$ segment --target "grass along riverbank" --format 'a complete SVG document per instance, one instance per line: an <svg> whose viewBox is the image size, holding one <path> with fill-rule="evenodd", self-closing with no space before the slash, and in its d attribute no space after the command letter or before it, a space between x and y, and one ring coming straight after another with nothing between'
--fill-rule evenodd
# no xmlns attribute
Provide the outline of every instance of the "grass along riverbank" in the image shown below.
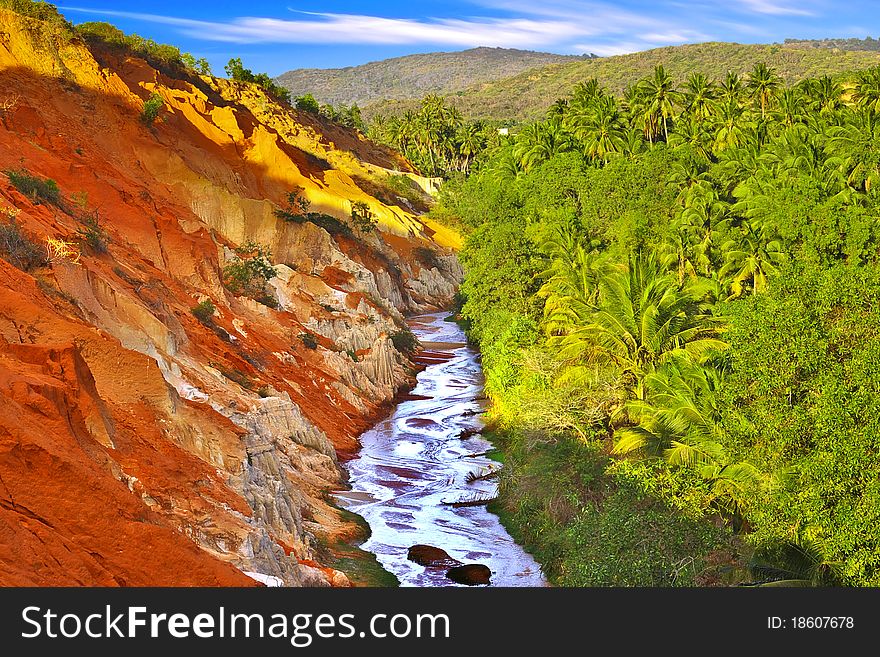
<svg viewBox="0 0 880 657"><path fill-rule="evenodd" d="M569 436L552 440L496 428L483 434L497 449L489 456L504 463L499 498L488 509L498 515L514 539L535 556L551 583L558 586L705 586L730 585L742 580L744 573L740 549L734 536L715 519L705 515L685 491L673 491L681 484L671 478L660 478L667 490L649 490L634 470L651 465L611 461L598 444L589 444ZM676 509L660 497L674 493L684 495L682 504Z"/></svg>

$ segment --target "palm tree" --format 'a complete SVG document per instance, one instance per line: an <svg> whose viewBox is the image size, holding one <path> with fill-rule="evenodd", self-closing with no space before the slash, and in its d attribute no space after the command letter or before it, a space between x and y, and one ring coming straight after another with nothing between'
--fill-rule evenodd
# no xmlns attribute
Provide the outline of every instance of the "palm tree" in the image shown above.
<svg viewBox="0 0 880 657"><path fill-rule="evenodd" d="M619 152L623 149L625 132L616 100L612 97L605 96L594 101L592 108L585 112L578 110L573 111L568 118L568 124L574 135L583 145L585 154L589 159L603 162L607 161L612 154Z"/></svg>
<svg viewBox="0 0 880 657"><path fill-rule="evenodd" d="M743 109L737 101L731 98L720 103L718 107L718 112L713 150L717 154L726 149L739 147L746 145L747 139L743 126Z"/></svg>
<svg viewBox="0 0 880 657"><path fill-rule="evenodd" d="M688 77L682 103L686 114L699 124L713 116L714 102L717 97L716 87L713 81L709 80L705 74L693 72Z"/></svg>
<svg viewBox="0 0 880 657"><path fill-rule="evenodd" d="M828 128L825 149L828 156L827 165L839 172L849 187L857 192L872 193L880 182L880 154L878 147L880 140L880 115L870 112L857 114L856 120L841 126L832 126Z"/></svg>
<svg viewBox="0 0 880 657"><path fill-rule="evenodd" d="M612 364L620 370L626 387L635 398L645 399L644 378L670 358L685 354L698 356L712 349L724 348L724 343L717 339L717 322L704 304L705 290L698 280L681 286L675 275L652 254L631 255L626 270L612 272L601 280L598 303L585 322L560 327L559 334L550 338L549 346L557 348L560 358L573 363L603 362Z"/></svg>
<svg viewBox="0 0 880 657"><path fill-rule="evenodd" d="M778 267L788 260L781 241L775 234L772 226L765 225L763 230L757 230L748 222L744 222L742 236L728 240L722 247L725 262L719 273L719 277L730 285L732 297L737 298L745 292L745 284L750 284L753 292L760 295L769 289L769 278L778 273Z"/></svg>
<svg viewBox="0 0 880 657"><path fill-rule="evenodd" d="M721 103L725 104L734 103L739 104L743 93L743 88L740 76L729 70L724 79L719 86L718 98Z"/></svg>
<svg viewBox="0 0 880 657"><path fill-rule="evenodd" d="M646 125L651 127L651 132L645 132L653 143L653 137L654 127L662 121L664 140L668 142L668 121L674 114L674 104L679 96L678 92L674 88L674 81L662 65L657 65L654 70L653 77L642 80L640 84L641 94L644 100L645 106Z"/></svg>
<svg viewBox="0 0 880 657"><path fill-rule="evenodd" d="M782 85L782 79L776 74L775 69L770 68L763 62L757 62L750 73L748 79L747 86L750 91L750 95L760 102L762 119L766 118L766 108L774 97L778 88Z"/></svg>
<svg viewBox="0 0 880 657"><path fill-rule="evenodd" d="M864 109L871 113L880 113L880 65L859 73L853 96L853 99L859 108Z"/></svg>
<svg viewBox="0 0 880 657"><path fill-rule="evenodd" d="M477 123L469 123L462 127L457 135L458 153L462 162L461 171L467 175L470 171L470 167L473 159L477 155L484 149L486 142L481 125Z"/></svg>

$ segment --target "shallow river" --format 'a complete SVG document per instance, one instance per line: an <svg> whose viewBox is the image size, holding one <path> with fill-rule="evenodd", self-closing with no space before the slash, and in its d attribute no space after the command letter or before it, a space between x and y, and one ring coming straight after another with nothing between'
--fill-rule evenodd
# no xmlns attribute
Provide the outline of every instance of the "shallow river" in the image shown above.
<svg viewBox="0 0 880 657"><path fill-rule="evenodd" d="M375 554L382 566L397 576L403 586L457 586L445 577L445 569L426 568L407 560L407 550L411 545L424 544L440 547L462 563L481 563L492 569L491 586L546 586L539 564L512 539L498 519L484 505L456 507L447 503L487 499L495 496L497 483L491 478L468 483L468 473L483 474L500 465L480 454L492 446L478 435L462 439L458 435L467 429L479 429L483 378L477 352L466 344L462 330L454 323L443 321L449 313L435 313L412 318L409 325L427 349L421 358L428 363L409 399L400 403L393 414L362 435L360 456L346 464L353 490L337 494L340 504L368 520L373 536L360 547Z"/></svg>

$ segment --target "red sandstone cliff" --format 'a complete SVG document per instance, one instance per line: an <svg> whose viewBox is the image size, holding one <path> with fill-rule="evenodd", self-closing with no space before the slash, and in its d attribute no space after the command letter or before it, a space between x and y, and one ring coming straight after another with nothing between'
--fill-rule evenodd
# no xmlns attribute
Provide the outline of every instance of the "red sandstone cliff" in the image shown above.
<svg viewBox="0 0 880 657"><path fill-rule="evenodd" d="M323 491L340 485L338 454L356 449L356 437L412 375L412 365L388 338L401 328L402 314L449 303L461 271L450 250L457 237L398 205L376 198L385 169L406 169L406 162L351 132L276 106L259 89L204 77L184 79L159 72L140 59L96 51L37 22L0 9L0 103L10 106L0 113L0 170L21 169L58 182L63 202L56 204L29 199L0 175L0 224L13 215L24 234L43 248L48 237L79 245L84 217L97 215L107 235L107 253L86 249L77 263L64 258L23 271L0 258L0 585L252 585L246 571L277 577L289 585L345 585L345 576L320 565L315 536L347 531L334 510L323 501ZM270 248L277 275L269 282L277 309L229 292L221 274L237 246L252 241ZM335 236L312 223L286 223L273 214L294 187L302 187L314 210L346 220L350 200L366 202L379 220L378 232ZM152 92L161 95L165 106L161 121L148 128L137 117ZM212 322L200 323L190 309L209 298L217 309ZM311 350L299 336L313 333L319 345ZM413 255L434 250L426 265Z"/></svg>

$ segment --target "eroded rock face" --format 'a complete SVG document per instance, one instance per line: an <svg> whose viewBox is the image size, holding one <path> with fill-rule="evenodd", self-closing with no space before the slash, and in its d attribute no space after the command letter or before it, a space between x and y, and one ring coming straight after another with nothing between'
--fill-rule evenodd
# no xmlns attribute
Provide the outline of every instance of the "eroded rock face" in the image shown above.
<svg viewBox="0 0 880 657"><path fill-rule="evenodd" d="M412 364L390 341L406 313L442 306L450 300L462 271L440 234L404 207L388 206L361 190L354 181L384 170L408 170L406 161L350 132L271 106L256 88L205 79L170 79L141 60L86 48L0 8L0 88L15 88L20 102L0 119L0 171L23 166L36 175L56 180L66 200L62 207L36 203L0 179L0 221L14 212L23 231L43 249L48 237L75 244L82 212L97 210L108 240L106 255L86 252L77 264L61 258L25 274L0 259L0 537L0 584L255 585L243 572L288 585L348 585L346 576L319 563L318 536L345 532L344 524L324 500L324 490L342 485L336 452L355 450L357 436L385 411L381 406L412 379ZM223 271L239 246L253 240L272 250L276 274L269 284L277 309L231 293L223 284ZM330 233L312 223L285 222L274 214L294 187L300 187L315 211L346 221L351 200L364 200L379 218L379 229L367 235ZM136 117L150 93L160 94L165 104L161 120L148 130ZM426 268L411 257L415 248L433 249L438 267ZM209 299L216 309L208 320L198 321L190 310Z"/></svg>

